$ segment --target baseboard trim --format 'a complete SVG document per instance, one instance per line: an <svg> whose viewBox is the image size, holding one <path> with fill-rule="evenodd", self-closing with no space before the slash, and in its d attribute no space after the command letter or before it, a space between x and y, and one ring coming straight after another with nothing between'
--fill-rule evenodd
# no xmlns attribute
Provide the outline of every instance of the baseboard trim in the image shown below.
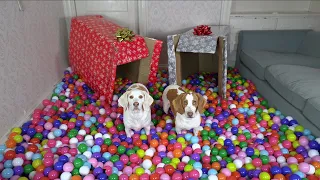
<svg viewBox="0 0 320 180"><path fill-rule="evenodd" d="M33 111L36 109L41 109L43 108L42 101L45 99L49 99L51 97L53 90L57 85L57 84L61 82L61 78L57 83L54 84L53 89L50 90L50 92L46 92L41 98L38 98L36 103L28 112L24 113L24 115L20 118L19 118L20 120L13 125L0 139L0 144L4 144L5 143L7 139L9 134L10 134L12 128L16 127L20 127L26 122L30 120L33 114Z"/></svg>

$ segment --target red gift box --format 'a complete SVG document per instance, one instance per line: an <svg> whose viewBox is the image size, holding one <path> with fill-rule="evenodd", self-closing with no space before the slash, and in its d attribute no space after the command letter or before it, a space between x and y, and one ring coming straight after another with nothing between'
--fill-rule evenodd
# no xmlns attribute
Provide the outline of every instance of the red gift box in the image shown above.
<svg viewBox="0 0 320 180"><path fill-rule="evenodd" d="M150 46L148 48L144 37L137 35L130 41L118 42L115 36L117 30L122 27L107 20L103 16L97 15L92 15L90 16L81 16L72 18L71 25L69 45L69 56L70 64L74 72L78 74L93 90L101 95L104 95L109 103L111 102L114 88L114 84L116 77L117 66L123 65L128 63L147 58L151 59L148 81L156 82L156 75L158 68L158 62L163 41L155 40L152 54L149 55Z"/></svg>

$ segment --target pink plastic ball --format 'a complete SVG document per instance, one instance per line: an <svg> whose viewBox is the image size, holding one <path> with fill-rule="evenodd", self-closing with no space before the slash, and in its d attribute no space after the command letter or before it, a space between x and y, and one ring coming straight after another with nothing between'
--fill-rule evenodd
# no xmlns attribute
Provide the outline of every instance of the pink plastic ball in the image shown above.
<svg viewBox="0 0 320 180"><path fill-rule="evenodd" d="M183 178L181 173L177 172L176 172L172 175L171 179L174 180L182 180Z"/></svg>
<svg viewBox="0 0 320 180"><path fill-rule="evenodd" d="M132 174L132 168L129 166L127 166L123 169L123 173L129 176Z"/></svg>
<svg viewBox="0 0 320 180"><path fill-rule="evenodd" d="M302 135L299 139L299 142L301 146L305 146L308 145L308 141L307 137L303 136Z"/></svg>
<svg viewBox="0 0 320 180"><path fill-rule="evenodd" d="M298 165L299 169L302 173L308 173L310 169L310 168L309 164L308 164L304 162L303 162Z"/></svg>
<svg viewBox="0 0 320 180"><path fill-rule="evenodd" d="M119 180L128 180L129 179L128 175L124 174L122 174L119 176Z"/></svg>
<svg viewBox="0 0 320 180"><path fill-rule="evenodd" d="M162 180L170 180L170 176L167 174L165 173L161 175L160 178Z"/></svg>
<svg viewBox="0 0 320 180"><path fill-rule="evenodd" d="M149 180L149 175L145 173L140 176L140 180Z"/></svg>
<svg viewBox="0 0 320 180"><path fill-rule="evenodd" d="M284 140L282 143L283 147L288 149L291 148L291 142L288 140Z"/></svg>
<svg viewBox="0 0 320 180"><path fill-rule="evenodd" d="M225 168L221 169L221 172L227 176L231 176L231 171L229 169Z"/></svg>
<svg viewBox="0 0 320 180"><path fill-rule="evenodd" d="M166 147L163 145L159 145L157 149L159 151L157 152L166 151Z"/></svg>
<svg viewBox="0 0 320 180"><path fill-rule="evenodd" d="M95 179L94 175L90 174L86 176L82 179L85 180L94 180Z"/></svg>
<svg viewBox="0 0 320 180"><path fill-rule="evenodd" d="M198 179L200 175L198 171L194 169L189 172L189 177L192 178Z"/></svg>
<svg viewBox="0 0 320 180"><path fill-rule="evenodd" d="M296 158L294 157L290 157L287 159L287 163L290 165L291 164L297 164L298 162Z"/></svg>
<svg viewBox="0 0 320 180"><path fill-rule="evenodd" d="M73 168L74 170L74 165L70 162L68 162L64 164L63 167L63 171L68 172L72 172Z"/></svg>
<svg viewBox="0 0 320 180"><path fill-rule="evenodd" d="M262 165L262 160L260 158L256 158L252 160L252 164L256 167L261 167Z"/></svg>

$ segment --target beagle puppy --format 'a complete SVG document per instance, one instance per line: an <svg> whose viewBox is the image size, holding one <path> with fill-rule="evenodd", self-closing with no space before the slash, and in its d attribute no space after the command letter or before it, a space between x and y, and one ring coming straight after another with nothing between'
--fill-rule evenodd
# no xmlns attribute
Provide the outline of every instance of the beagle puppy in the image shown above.
<svg viewBox="0 0 320 180"><path fill-rule="evenodd" d="M178 85L170 85L165 88L162 96L163 104L163 109L165 113L168 113L169 107L173 113L175 117L175 128L178 135L183 130L188 130L193 129L194 136L197 136L199 131L203 129L200 125L201 123L201 115L207 102L205 98L198 93L191 92L187 93Z"/></svg>
<svg viewBox="0 0 320 180"><path fill-rule="evenodd" d="M143 127L146 132L147 135L151 134L150 133L150 126L152 125L151 116L151 109L150 107L154 100L153 99L149 94L149 92L147 88L142 84L138 83L133 83L127 90L118 100L118 105L123 108L124 112L123 117L124 122L125 130L127 137L131 137L134 133L132 129L136 131L141 130Z"/></svg>

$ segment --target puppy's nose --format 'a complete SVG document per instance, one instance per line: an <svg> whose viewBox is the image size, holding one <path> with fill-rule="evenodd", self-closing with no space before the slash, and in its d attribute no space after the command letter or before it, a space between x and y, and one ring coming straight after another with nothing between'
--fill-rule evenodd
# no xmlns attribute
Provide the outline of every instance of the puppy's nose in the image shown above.
<svg viewBox="0 0 320 180"><path fill-rule="evenodd" d="M193 115L193 112L189 112L186 114L190 117L194 116Z"/></svg>
<svg viewBox="0 0 320 180"><path fill-rule="evenodd" d="M134 102L133 104L136 108L139 104L138 102Z"/></svg>

